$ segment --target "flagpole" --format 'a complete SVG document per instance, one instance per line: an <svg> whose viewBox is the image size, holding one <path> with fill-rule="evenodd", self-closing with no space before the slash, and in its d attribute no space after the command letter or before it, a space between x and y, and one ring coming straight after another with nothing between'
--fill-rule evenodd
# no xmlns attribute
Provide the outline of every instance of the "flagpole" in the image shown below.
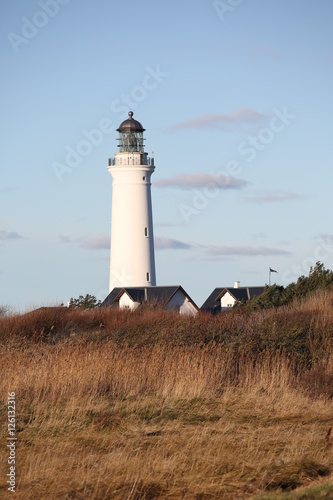
<svg viewBox="0 0 333 500"><path fill-rule="evenodd" d="M276 273L278 272L270 267L269 268L269 286L271 286L271 274L272 272Z"/></svg>

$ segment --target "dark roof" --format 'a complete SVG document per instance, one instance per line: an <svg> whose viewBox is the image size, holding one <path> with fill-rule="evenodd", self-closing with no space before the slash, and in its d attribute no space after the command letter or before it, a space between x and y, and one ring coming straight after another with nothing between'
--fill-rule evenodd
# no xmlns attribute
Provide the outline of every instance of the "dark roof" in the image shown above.
<svg viewBox="0 0 333 500"><path fill-rule="evenodd" d="M115 298L123 288L119 288L114 288L104 300L101 305L101 307L109 307L113 305L114 305L114 300Z"/></svg>
<svg viewBox="0 0 333 500"><path fill-rule="evenodd" d="M220 301L223 295L228 291L236 300L240 301L244 299L246 301L250 299L263 293L265 286L254 286L252 287L241 287L237 288L231 287L216 288L207 299L201 307L201 309L205 310L209 310L213 311L219 309L220 305Z"/></svg>
<svg viewBox="0 0 333 500"><path fill-rule="evenodd" d="M250 295L250 299L251 299L255 296L261 295L264 291L265 290L265 286L254 286L252 287L248 287L248 288Z"/></svg>
<svg viewBox="0 0 333 500"><path fill-rule="evenodd" d="M69 309L65 306L41 306L36 309L23 313L23 315L30 315L39 312L56 312L61 313L64 311L69 311Z"/></svg>
<svg viewBox="0 0 333 500"><path fill-rule="evenodd" d="M144 288L137 288L127 287L120 290L120 291L115 298L114 301L115 302L119 301L121 297L124 293L127 293L134 302L143 302L145 297L145 293Z"/></svg>
<svg viewBox="0 0 333 500"><path fill-rule="evenodd" d="M114 288L110 294L106 298L101 305L103 307L111 306L117 304L123 294L127 293L133 301L141 303L145 301L145 297L147 297L147 301L155 302L167 304L172 298L179 289L198 310L198 307L191 298L181 286L152 286L150 287L132 287Z"/></svg>
<svg viewBox="0 0 333 500"><path fill-rule="evenodd" d="M248 291L248 287L241 287L237 288L227 288L222 292L220 294L216 299L216 300L220 300L225 293L228 292L237 300L240 301L244 299L245 301L249 299Z"/></svg>
<svg viewBox="0 0 333 500"><path fill-rule="evenodd" d="M212 310L218 306L216 299L225 288L225 287L221 288L215 288L214 290L209 296L201 307L201 309L203 309Z"/></svg>
<svg viewBox="0 0 333 500"><path fill-rule="evenodd" d="M128 114L129 118L122 122L117 130L119 132L141 132L145 131L145 130L140 122L132 118L133 117L133 113L131 110Z"/></svg>

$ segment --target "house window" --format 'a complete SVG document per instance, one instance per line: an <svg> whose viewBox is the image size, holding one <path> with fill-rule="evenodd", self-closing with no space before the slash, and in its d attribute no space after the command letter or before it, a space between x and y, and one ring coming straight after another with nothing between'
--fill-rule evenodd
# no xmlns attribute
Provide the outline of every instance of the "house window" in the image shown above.
<svg viewBox="0 0 333 500"><path fill-rule="evenodd" d="M147 282L151 281L150 280L150 274L148 271L146 276L147 278Z"/></svg>
<svg viewBox="0 0 333 500"><path fill-rule="evenodd" d="M148 229L149 228L145 227L145 237L148 237Z"/></svg>

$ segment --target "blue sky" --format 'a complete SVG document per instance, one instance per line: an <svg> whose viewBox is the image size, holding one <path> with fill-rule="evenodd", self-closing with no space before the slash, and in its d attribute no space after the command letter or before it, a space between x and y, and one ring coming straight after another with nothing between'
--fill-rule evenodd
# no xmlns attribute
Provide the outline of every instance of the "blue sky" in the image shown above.
<svg viewBox="0 0 333 500"><path fill-rule="evenodd" d="M333 269L333 232L331 218L331 193L333 185L331 119L333 112L333 3L329 0L188 0L111 2L106 0L3 0L0 7L1 53L2 133L0 199L0 303L22 310L36 306L56 304L89 292L102 300L108 293L112 184L106 162L116 151L116 129L131 109L146 129L146 151L154 149L156 170L152 179L157 282L160 286L181 284L200 306L216 286L231 286L236 279L243 285L261 285L267 283L269 266L279 271L272 278L284 286L294 280L318 260Z"/></svg>

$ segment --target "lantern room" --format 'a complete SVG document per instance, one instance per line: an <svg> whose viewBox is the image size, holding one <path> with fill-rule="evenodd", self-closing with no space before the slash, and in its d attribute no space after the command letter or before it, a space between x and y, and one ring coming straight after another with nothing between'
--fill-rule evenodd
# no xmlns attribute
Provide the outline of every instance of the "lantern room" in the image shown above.
<svg viewBox="0 0 333 500"><path fill-rule="evenodd" d="M144 142L143 133L145 130L140 122L134 119L133 118L133 113L131 110L128 114L129 118L121 123L117 130L119 133L118 143L119 152L137 152L144 153Z"/></svg>

